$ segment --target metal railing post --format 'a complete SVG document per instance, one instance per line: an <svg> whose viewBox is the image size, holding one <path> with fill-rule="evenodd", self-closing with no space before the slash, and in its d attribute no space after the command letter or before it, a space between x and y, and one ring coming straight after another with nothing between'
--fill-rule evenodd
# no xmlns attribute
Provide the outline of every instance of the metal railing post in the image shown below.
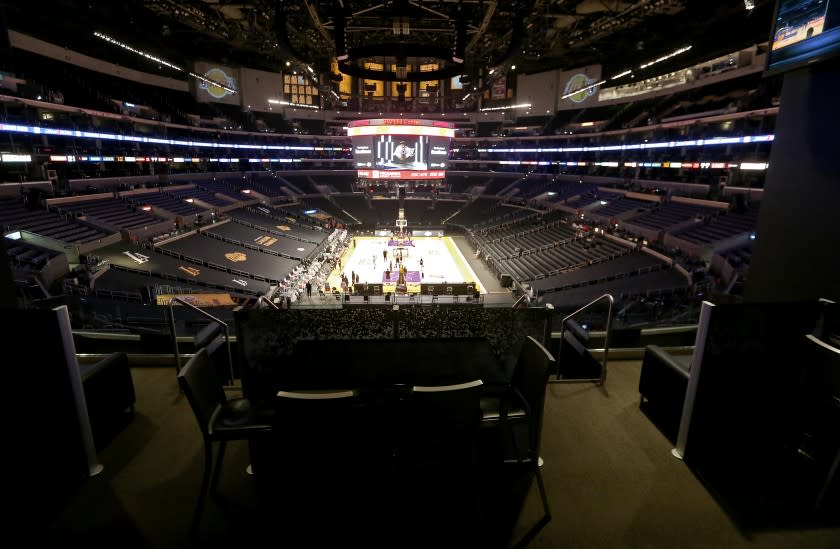
<svg viewBox="0 0 840 549"><path fill-rule="evenodd" d="M609 340L613 313L614 299L612 295L608 294L604 294L575 311L565 316L561 321L559 344L562 348L564 341L566 323L574 317L602 301L607 300L609 304L608 308L604 342L604 357L600 375L598 378L572 379L566 380L560 379L560 367L559 352L558 357L556 375L554 383L594 382L598 385L603 385L606 381L608 362Z"/></svg>
<svg viewBox="0 0 840 549"><path fill-rule="evenodd" d="M218 323L223 328L228 357L230 376L230 385L234 384L235 377L229 333L229 327L227 323L190 303L178 297L174 297L169 300L168 305L170 317L170 323L175 349L176 366L180 372L180 356L177 343L177 337L175 333L175 319L174 304L178 303L195 311L214 322Z"/></svg>

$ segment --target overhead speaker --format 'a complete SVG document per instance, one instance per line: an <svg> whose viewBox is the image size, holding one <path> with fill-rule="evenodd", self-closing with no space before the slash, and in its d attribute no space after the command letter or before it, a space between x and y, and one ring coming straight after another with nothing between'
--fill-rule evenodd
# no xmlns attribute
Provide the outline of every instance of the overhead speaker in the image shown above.
<svg viewBox="0 0 840 549"><path fill-rule="evenodd" d="M456 30L452 53L452 62L463 65L465 56L466 34L466 20L462 18L457 21Z"/></svg>
<svg viewBox="0 0 840 549"><path fill-rule="evenodd" d="M343 15L336 15L334 19L334 35L336 58L339 61L346 61L349 57L349 51L347 42L346 25L345 19Z"/></svg>

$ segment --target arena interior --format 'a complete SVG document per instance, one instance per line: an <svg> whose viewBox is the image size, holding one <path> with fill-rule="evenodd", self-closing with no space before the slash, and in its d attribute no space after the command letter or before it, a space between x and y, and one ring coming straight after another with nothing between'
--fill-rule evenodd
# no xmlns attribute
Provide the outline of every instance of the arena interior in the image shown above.
<svg viewBox="0 0 840 549"><path fill-rule="evenodd" d="M0 201L3 335L24 421L12 446L26 465L17 522L39 546L79 543L136 547L204 547L276 539L297 547L363 546L370 547L832 547L840 543L840 350L838 237L834 215L840 196L837 141L840 10L834 1L553 0L87 1L0 2ZM227 436L228 454L211 483L210 453ZM204 360L211 380L188 386Z"/></svg>

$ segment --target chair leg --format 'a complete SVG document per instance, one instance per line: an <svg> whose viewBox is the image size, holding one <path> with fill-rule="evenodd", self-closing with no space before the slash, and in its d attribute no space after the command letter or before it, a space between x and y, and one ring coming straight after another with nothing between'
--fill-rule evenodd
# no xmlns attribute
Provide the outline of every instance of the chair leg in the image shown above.
<svg viewBox="0 0 840 549"><path fill-rule="evenodd" d="M536 480L538 484L538 488L542 502L545 514L545 516L549 521L551 518L551 512L549 506L547 495L539 465L535 469Z"/></svg>
<svg viewBox="0 0 840 549"><path fill-rule="evenodd" d="M534 473L536 478L537 484L544 511L544 516L538 520L520 540L513 545L513 549L524 549L551 520L551 515L546 492L539 466L534 461Z"/></svg>
<svg viewBox="0 0 840 549"><path fill-rule="evenodd" d="M226 441L221 441L219 444L213 476L212 482L210 486L210 493L215 494L219 481L225 452L226 448Z"/></svg>
<svg viewBox="0 0 840 549"><path fill-rule="evenodd" d="M191 525L191 531L196 531L198 527L204 504L210 485L211 475L213 467L213 453L212 442L205 440L204 465L202 482Z"/></svg>

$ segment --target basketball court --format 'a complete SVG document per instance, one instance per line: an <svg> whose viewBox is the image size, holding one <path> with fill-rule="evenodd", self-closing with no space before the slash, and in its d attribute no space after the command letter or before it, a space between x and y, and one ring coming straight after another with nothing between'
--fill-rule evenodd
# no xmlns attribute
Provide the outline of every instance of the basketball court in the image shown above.
<svg viewBox="0 0 840 549"><path fill-rule="evenodd" d="M355 237L355 244L351 243L341 258L341 269L335 269L328 278L327 283L331 288L341 287L341 275L344 274L350 281L353 273L358 275L359 285L370 284L382 284L385 291L393 291L390 287L398 283L401 263L405 267L404 277L409 293L419 293L419 284L473 283L480 293L485 294L486 290L452 239L446 236L412 237L411 242L396 242L386 237ZM397 256L401 256L402 262L397 262ZM386 271L390 271L390 276L386 276Z"/></svg>

